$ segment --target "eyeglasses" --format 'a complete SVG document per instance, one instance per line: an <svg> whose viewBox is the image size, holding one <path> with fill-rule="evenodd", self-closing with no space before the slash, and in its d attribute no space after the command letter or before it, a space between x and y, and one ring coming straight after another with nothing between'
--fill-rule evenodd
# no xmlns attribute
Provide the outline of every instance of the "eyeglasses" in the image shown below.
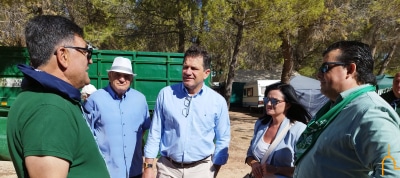
<svg viewBox="0 0 400 178"><path fill-rule="evenodd" d="M275 106L280 103L285 102L284 100L280 100L273 98L264 97L263 100L264 104L267 105L269 101L270 103L271 101L271 105Z"/></svg>
<svg viewBox="0 0 400 178"><path fill-rule="evenodd" d="M186 117L187 117L189 113L189 110L190 106L189 108L191 101L192 97L185 97L184 104L185 107L182 111L183 116Z"/></svg>
<svg viewBox="0 0 400 178"><path fill-rule="evenodd" d="M328 71L337 66L343 66L347 65L346 63L342 62L325 62L320 66L319 71L319 72L324 73L328 72Z"/></svg>
<svg viewBox="0 0 400 178"><path fill-rule="evenodd" d="M89 46L85 48L80 47L68 46L64 46L64 48L69 48L74 49L80 52L86 56L88 61L90 60L92 56L93 48L89 47Z"/></svg>

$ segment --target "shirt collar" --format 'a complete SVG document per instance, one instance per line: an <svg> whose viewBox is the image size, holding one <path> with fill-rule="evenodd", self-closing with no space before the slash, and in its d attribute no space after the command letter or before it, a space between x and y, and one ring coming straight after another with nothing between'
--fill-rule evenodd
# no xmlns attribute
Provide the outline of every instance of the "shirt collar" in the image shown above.
<svg viewBox="0 0 400 178"><path fill-rule="evenodd" d="M192 97L197 97L198 95L201 96L206 90L206 88L204 83L203 81L203 85L199 92L191 96ZM185 94L186 96L190 96L187 89L185 87L182 81L181 85L181 89Z"/></svg>
<svg viewBox="0 0 400 178"><path fill-rule="evenodd" d="M126 93L130 90L130 87L128 88L126 92L122 95L122 98L119 98L118 94L113 90L115 89L112 89L111 85L109 82L108 86L107 86L103 89L108 92L111 96L113 99L117 100L122 99L126 97Z"/></svg>
<svg viewBox="0 0 400 178"><path fill-rule="evenodd" d="M358 86L347 90L340 93L340 94L333 105L332 106L341 101L352 93L366 87L371 86L371 84L365 84Z"/></svg>
<svg viewBox="0 0 400 178"><path fill-rule="evenodd" d="M34 87L38 86L38 84L42 87L44 91L57 94L74 101L79 102L81 99L80 95L81 95L79 90L74 87L70 84L61 79L46 72L35 69L32 67L25 64L20 64L16 67L18 67L24 75L24 78L22 82L21 87L23 90L31 90L36 88Z"/></svg>

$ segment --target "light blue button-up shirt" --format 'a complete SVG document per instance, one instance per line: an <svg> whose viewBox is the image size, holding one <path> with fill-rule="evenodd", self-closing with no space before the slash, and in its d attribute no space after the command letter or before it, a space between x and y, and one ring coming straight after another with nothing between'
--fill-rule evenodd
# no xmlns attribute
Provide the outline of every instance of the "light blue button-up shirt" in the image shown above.
<svg viewBox="0 0 400 178"><path fill-rule="evenodd" d="M185 97L190 97L187 92L182 83L173 85L163 88L158 95L157 101L153 115L152 123L144 152L146 158L154 158L157 156L159 149L162 156L169 157L178 162L188 163L202 159L213 154L212 160L215 165L222 165L226 163L228 158L228 150L230 139L230 123L227 105L224 98L213 90L203 84L201 91L192 97L189 106L185 105ZM185 117L186 113L185 109L188 109L187 117Z"/></svg>
<svg viewBox="0 0 400 178"><path fill-rule="evenodd" d="M121 99L118 96L112 89L110 85L93 93L88 99L84 106L88 114L87 120L94 135L100 150L106 162L109 171L112 178L122 178L134 176L141 174L143 165L142 142L142 133L149 128L151 122L149 114L148 107L145 96L141 93L133 89L128 89Z"/></svg>

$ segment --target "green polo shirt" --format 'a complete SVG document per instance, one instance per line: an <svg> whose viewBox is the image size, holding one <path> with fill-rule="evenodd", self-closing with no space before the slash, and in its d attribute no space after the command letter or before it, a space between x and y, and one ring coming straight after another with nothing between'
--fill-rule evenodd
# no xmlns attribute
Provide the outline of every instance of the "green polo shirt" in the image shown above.
<svg viewBox="0 0 400 178"><path fill-rule="evenodd" d="M70 101L56 94L26 91L19 94L12 106L8 115L7 136L10 154L12 158L18 177L29 177L24 162L24 158L28 156L54 156L68 161L70 165L68 177L75 178L108 178L109 176L105 163L99 151L92 134L83 116L79 102Z"/></svg>

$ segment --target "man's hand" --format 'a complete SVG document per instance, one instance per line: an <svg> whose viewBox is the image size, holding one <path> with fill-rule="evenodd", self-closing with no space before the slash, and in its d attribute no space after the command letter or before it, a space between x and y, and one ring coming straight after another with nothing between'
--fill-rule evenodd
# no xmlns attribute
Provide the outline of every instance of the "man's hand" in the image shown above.
<svg viewBox="0 0 400 178"><path fill-rule="evenodd" d="M214 178L216 178L219 171L221 167L221 165L219 165L213 164L213 166L215 169L214 174Z"/></svg>
<svg viewBox="0 0 400 178"><path fill-rule="evenodd" d="M152 158L145 158L144 162L150 164L152 164L152 168L144 168L143 175L142 173L142 178L155 178L154 169L155 168L154 159Z"/></svg>
<svg viewBox="0 0 400 178"><path fill-rule="evenodd" d="M143 174L142 173L142 178L155 178L154 169L152 168L145 168Z"/></svg>

